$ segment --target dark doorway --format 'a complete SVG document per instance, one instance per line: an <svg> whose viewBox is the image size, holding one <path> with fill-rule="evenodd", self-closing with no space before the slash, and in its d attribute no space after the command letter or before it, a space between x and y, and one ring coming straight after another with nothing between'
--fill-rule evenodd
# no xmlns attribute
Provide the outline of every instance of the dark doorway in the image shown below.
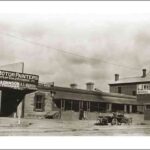
<svg viewBox="0 0 150 150"><path fill-rule="evenodd" d="M137 106L136 105L132 105L132 111L133 113L137 113Z"/></svg>
<svg viewBox="0 0 150 150"><path fill-rule="evenodd" d="M122 104L112 104L112 111L115 112L120 112L124 111L124 105Z"/></svg>
<svg viewBox="0 0 150 150"><path fill-rule="evenodd" d="M130 107L131 106L127 105L127 113L130 113Z"/></svg>
<svg viewBox="0 0 150 150"><path fill-rule="evenodd" d="M15 112L17 111L17 107L21 100L23 99L24 95L21 91L14 90L10 89L4 89L2 90L1 105L0 116L6 117L10 116Z"/></svg>

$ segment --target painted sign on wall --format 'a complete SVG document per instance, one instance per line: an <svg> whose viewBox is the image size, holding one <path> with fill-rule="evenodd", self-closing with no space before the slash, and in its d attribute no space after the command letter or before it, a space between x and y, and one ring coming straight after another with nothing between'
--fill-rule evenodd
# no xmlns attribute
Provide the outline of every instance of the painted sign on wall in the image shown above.
<svg viewBox="0 0 150 150"><path fill-rule="evenodd" d="M36 90L38 84L39 76L37 75L22 73L18 72L14 72L10 71L0 70L0 87L4 87L16 89L22 90L27 89Z"/></svg>
<svg viewBox="0 0 150 150"><path fill-rule="evenodd" d="M37 86L35 84L25 83L20 82L19 86L21 87L19 88L23 90L24 89L29 89L36 90L37 88Z"/></svg>
<svg viewBox="0 0 150 150"><path fill-rule="evenodd" d="M19 82L25 82L33 84L38 85L39 76L37 75L23 73L17 72L8 71L0 70L0 80L16 81Z"/></svg>
<svg viewBox="0 0 150 150"><path fill-rule="evenodd" d="M150 94L150 83L145 83L147 84L138 84L137 87L137 94Z"/></svg>
<svg viewBox="0 0 150 150"><path fill-rule="evenodd" d="M19 89L20 88L19 83L20 82L8 81L2 81L1 79L0 83L0 87L7 87L15 89Z"/></svg>

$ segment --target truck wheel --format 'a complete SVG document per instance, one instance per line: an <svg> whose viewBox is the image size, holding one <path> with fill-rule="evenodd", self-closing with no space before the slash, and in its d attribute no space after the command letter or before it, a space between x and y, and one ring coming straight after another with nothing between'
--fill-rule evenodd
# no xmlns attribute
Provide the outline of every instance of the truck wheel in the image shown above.
<svg viewBox="0 0 150 150"><path fill-rule="evenodd" d="M112 125L116 125L117 123L117 119L113 118L111 124Z"/></svg>

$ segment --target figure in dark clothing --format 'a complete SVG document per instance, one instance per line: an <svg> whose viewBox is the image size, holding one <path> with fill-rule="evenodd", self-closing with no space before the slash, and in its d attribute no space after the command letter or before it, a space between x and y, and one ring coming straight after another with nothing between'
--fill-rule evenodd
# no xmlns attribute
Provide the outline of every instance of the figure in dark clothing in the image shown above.
<svg viewBox="0 0 150 150"><path fill-rule="evenodd" d="M82 120L84 117L84 110L82 109L80 109L79 114L79 120Z"/></svg>

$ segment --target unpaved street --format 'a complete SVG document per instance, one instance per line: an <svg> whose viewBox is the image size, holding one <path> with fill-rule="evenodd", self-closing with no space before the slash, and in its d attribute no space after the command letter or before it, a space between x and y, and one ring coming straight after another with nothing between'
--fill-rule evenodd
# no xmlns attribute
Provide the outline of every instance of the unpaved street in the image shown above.
<svg viewBox="0 0 150 150"><path fill-rule="evenodd" d="M134 121L132 125L110 126L112 125L104 126L94 126L95 120L69 121L58 120L40 119L21 119L21 125L17 125L17 118L0 118L0 136L16 136L21 135L26 136L30 135L37 136L102 136L121 135L126 136L131 135L129 136L138 135L142 135L140 136L146 135L150 135L150 125L149 121L145 122L144 122L142 114L141 116L138 115L134 116Z"/></svg>
<svg viewBox="0 0 150 150"><path fill-rule="evenodd" d="M73 128L61 128L57 129L51 128L39 128L41 129L29 127L27 128L17 127L13 127L9 128L6 127L2 129L1 127L0 131L0 135L3 136L18 136L16 135L25 136L29 135L36 136L73 136L104 136L121 135L125 136L128 135L132 136L137 135L142 135L140 136L146 135L150 135L150 126L132 126L128 127L124 126L111 127L107 126L108 127L94 127L81 129L80 127L79 129Z"/></svg>

